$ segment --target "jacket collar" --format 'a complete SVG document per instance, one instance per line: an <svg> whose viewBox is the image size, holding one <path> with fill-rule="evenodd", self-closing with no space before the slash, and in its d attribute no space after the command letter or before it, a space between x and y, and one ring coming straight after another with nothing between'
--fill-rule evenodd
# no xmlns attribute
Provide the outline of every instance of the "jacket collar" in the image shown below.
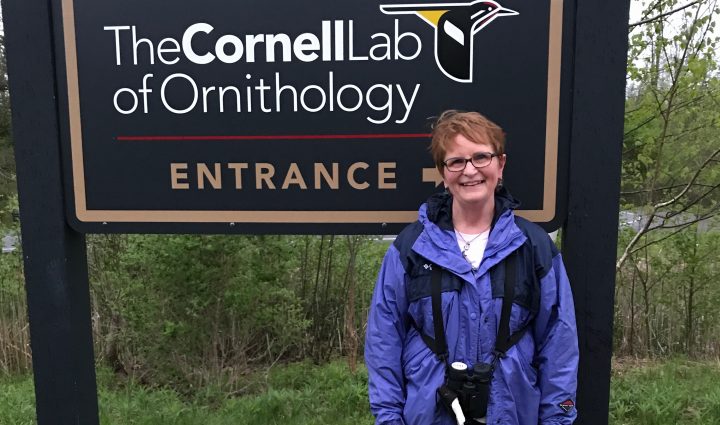
<svg viewBox="0 0 720 425"><path fill-rule="evenodd" d="M469 263L462 257L457 242L452 221L452 196L448 193L438 193L431 196L426 203L421 206L418 217L425 228L413 246L413 250L425 258L458 275L470 282L475 282ZM526 238L515 224L512 210L518 207L519 203L509 192L506 188L502 187L495 193L495 210L490 233L483 260L478 271L480 276L504 258L522 244Z"/></svg>
<svg viewBox="0 0 720 425"><path fill-rule="evenodd" d="M427 207L426 214L428 220L444 230L453 230L452 217L452 195L448 192L441 192L432 195L426 202ZM520 206L520 202L515 199L510 193L506 187L502 186L496 191L495 198L495 211L491 227L494 227L500 216L507 210L513 210Z"/></svg>

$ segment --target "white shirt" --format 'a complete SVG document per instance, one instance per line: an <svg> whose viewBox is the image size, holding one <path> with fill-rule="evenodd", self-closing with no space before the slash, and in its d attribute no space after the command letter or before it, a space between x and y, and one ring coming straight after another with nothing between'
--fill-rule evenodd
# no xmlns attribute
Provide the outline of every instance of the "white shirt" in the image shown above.
<svg viewBox="0 0 720 425"><path fill-rule="evenodd" d="M455 230L457 242L460 250L471 265L475 271L478 267L483 257L484 251L487 245L489 234L489 230L479 234L466 234ZM469 244L468 250L464 248Z"/></svg>

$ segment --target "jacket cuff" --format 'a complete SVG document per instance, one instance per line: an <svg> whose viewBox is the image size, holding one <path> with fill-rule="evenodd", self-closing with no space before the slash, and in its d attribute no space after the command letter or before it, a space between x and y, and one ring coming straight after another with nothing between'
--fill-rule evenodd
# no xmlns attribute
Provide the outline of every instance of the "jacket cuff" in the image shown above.
<svg viewBox="0 0 720 425"><path fill-rule="evenodd" d="M574 418L562 417L553 417L541 421L539 425L570 425L574 422Z"/></svg>
<svg viewBox="0 0 720 425"><path fill-rule="evenodd" d="M398 420L393 420L381 422L376 423L376 425L405 425L404 421L400 419L396 419Z"/></svg>

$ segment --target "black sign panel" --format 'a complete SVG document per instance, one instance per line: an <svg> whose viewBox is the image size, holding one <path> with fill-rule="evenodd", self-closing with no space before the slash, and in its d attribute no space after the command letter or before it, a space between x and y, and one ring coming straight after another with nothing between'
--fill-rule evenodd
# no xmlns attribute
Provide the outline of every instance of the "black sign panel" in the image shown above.
<svg viewBox="0 0 720 425"><path fill-rule="evenodd" d="M563 221L568 127L572 10L565 0L520 1L514 0L437 3L298 1L219 0L162 2L142 0L58 0L63 11L57 34L61 112L68 118L64 128L64 151L71 224L81 232L309 232L393 233L415 219L418 205L438 188L439 176L428 153L430 118L449 108L480 111L506 129L508 157L504 182L523 204L519 214L554 229Z"/></svg>

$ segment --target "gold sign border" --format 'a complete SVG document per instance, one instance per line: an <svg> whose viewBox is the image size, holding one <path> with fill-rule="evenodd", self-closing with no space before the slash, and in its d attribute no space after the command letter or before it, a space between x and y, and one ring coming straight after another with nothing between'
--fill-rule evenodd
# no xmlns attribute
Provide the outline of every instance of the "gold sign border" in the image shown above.
<svg viewBox="0 0 720 425"><path fill-rule="evenodd" d="M247 223L408 223L416 220L418 211L225 211L172 210L168 211L148 210L88 210L86 203L85 178L83 157L80 101L73 0L62 0L69 111L70 137L76 218L82 222L97 222L228 223L232 222ZM561 67L563 0L551 0L549 31L545 164L543 204L542 210L518 210L516 214L536 222L549 222L555 215L557 172Z"/></svg>

